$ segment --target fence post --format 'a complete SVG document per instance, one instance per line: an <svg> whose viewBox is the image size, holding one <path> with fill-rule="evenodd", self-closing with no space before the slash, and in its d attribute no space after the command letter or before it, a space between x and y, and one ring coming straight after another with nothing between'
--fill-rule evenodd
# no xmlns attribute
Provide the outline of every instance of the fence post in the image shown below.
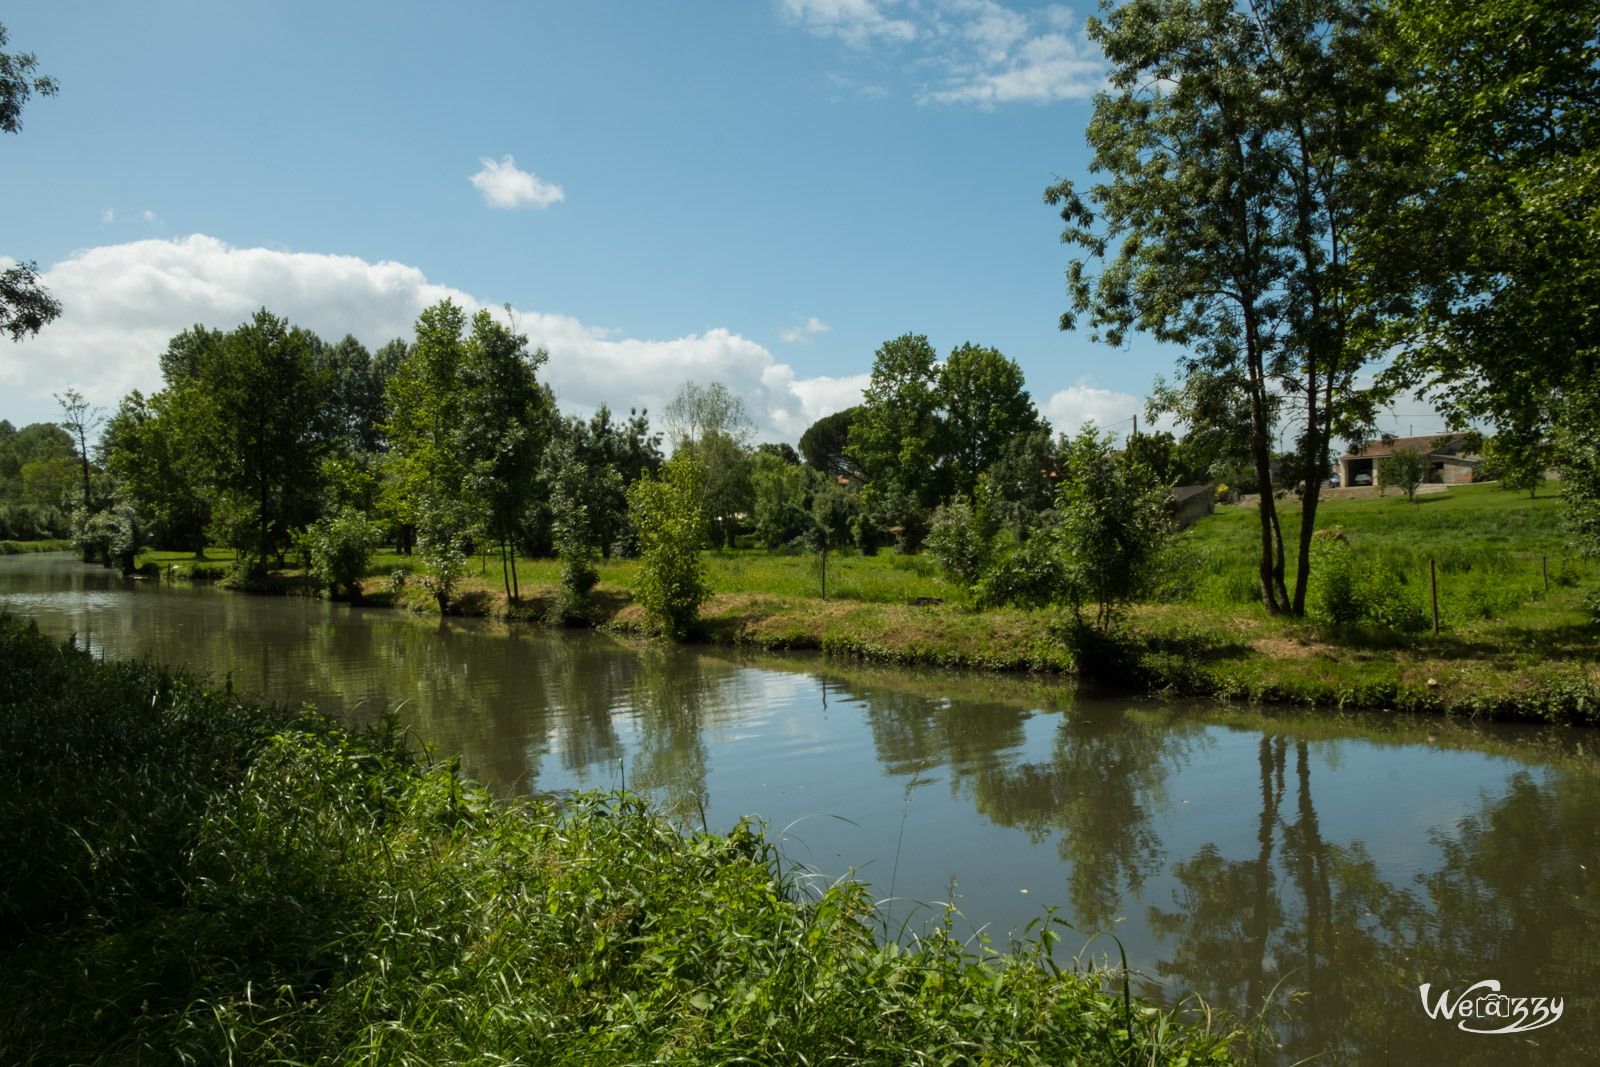
<svg viewBox="0 0 1600 1067"><path fill-rule="evenodd" d="M1440 632L1437 596L1437 582L1435 561L1430 558L1430 578L1432 601L1433 631L1436 636Z"/></svg>

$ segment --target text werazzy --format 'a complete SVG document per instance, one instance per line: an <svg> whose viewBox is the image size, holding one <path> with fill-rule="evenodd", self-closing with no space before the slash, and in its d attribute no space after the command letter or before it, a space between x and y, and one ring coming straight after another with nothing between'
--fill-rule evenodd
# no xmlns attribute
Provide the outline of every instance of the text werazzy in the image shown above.
<svg viewBox="0 0 1600 1067"><path fill-rule="evenodd" d="M1541 997L1517 997L1501 993L1501 982L1489 979L1477 982L1452 1000L1452 989L1442 989L1430 1005L1431 983L1423 983L1419 988L1423 1006L1430 1018L1456 1019L1459 1030L1480 1034L1507 1034L1524 1032L1550 1025L1561 1018L1564 1005L1563 998Z"/></svg>

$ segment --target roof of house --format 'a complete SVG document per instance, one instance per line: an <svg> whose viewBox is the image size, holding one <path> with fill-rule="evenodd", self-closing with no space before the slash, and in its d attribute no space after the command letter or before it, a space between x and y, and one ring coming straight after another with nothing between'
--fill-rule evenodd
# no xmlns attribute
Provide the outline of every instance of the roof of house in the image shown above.
<svg viewBox="0 0 1600 1067"><path fill-rule="evenodd" d="M1171 491L1175 500L1181 504L1203 493L1214 493L1214 489L1210 484L1197 485L1174 487Z"/></svg>
<svg viewBox="0 0 1600 1067"><path fill-rule="evenodd" d="M1359 451L1345 454L1345 458L1376 458L1392 455L1396 450L1408 449L1427 454L1438 452L1455 452L1460 444L1469 436L1465 433L1447 433L1408 437L1387 437L1368 441Z"/></svg>

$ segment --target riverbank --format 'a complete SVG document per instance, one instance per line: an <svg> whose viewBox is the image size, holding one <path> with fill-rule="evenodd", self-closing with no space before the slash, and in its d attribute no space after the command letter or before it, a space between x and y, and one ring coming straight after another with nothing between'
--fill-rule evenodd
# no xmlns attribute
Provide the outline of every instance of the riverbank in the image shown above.
<svg viewBox="0 0 1600 1067"><path fill-rule="evenodd" d="M940 576L926 556L830 554L825 599L817 557L791 553L707 552L712 597L689 636L694 642L770 651L811 650L835 658L890 664L1073 675L1129 689L1238 701L1600 725L1600 628L1584 604L1598 568L1567 550L1557 486L1535 500L1490 486L1467 486L1409 501L1400 496L1330 501L1319 510L1319 520L1346 533L1354 566L1387 614L1336 626L1266 614L1260 606L1253 559L1258 533L1253 509L1221 508L1178 540L1160 602L1135 605L1111 635L1086 630L1066 610L974 610L965 590ZM520 601L511 604L498 561L480 557L448 607L449 613L548 624L558 589L559 565L553 560L519 560ZM555 619L554 624L584 623L635 636L648 636L647 620L632 598L636 561L602 561L587 620ZM375 558L362 602L422 613L439 610L405 556ZM201 565L182 553L149 553L139 558L159 571L215 578L226 572L229 554L213 550ZM283 576L279 591L306 591L303 578ZM1281 504L1286 529L1298 522L1298 504ZM1441 632L1431 632L1435 587Z"/></svg>
<svg viewBox="0 0 1600 1067"><path fill-rule="evenodd" d="M409 752L396 722L356 735L311 710L259 706L148 664L102 662L2 617L0 624L0 845L11 859L0 878L0 1059L45 1062L131 1061L146 1056L189 1062L730 1062L954 1062L1232 1063L1227 1035L1128 998L1107 973L1058 972L1048 958L1053 925L1007 952L952 940L936 923L908 949L885 943L880 919L857 886L837 885L816 896L799 888L757 826L712 833L672 827L632 795L585 795L564 806L495 803L460 778L456 764Z"/></svg>
<svg viewBox="0 0 1600 1067"><path fill-rule="evenodd" d="M74 546L70 540L21 541L10 540L0 540L0 556L72 550Z"/></svg>

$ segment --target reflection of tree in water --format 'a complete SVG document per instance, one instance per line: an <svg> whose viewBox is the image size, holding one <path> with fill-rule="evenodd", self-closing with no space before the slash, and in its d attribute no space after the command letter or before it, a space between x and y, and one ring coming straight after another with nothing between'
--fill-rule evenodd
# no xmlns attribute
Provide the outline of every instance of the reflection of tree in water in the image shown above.
<svg viewBox="0 0 1600 1067"><path fill-rule="evenodd" d="M1070 866L1067 882L1072 921L1085 930L1108 929L1116 916L1124 889L1139 894L1146 878L1162 868L1166 852L1150 818L1165 805L1165 782L1170 771L1183 763L1202 734L1201 727L1176 717L1111 714L1085 719L1070 710L1060 718L1049 763L1023 763L1014 756L1025 742L1025 723L1033 714L1026 706L959 702L886 691L861 691L880 760L891 774L910 774L919 763L950 768L952 794L968 788L979 810L1000 826L1023 829L1035 843L1057 834L1059 854Z"/></svg>
<svg viewBox="0 0 1600 1067"><path fill-rule="evenodd" d="M631 790L652 793L670 819L698 822L700 811L708 805L705 732L740 711L742 692L739 670L716 661L681 653L652 649L638 654L639 670L629 695L639 728L638 748L627 783Z"/></svg>
<svg viewBox="0 0 1600 1067"><path fill-rule="evenodd" d="M1511 995L1568 995L1567 1015L1556 1026L1534 1033L1540 1054L1562 1063L1597 1044L1589 991L1597 977L1597 900L1591 876L1580 867L1580 854L1595 855L1595 813L1600 804L1592 779L1538 787L1526 772L1512 776L1507 796L1485 799L1483 813L1462 821L1455 834L1436 836L1445 858L1439 870L1416 877L1418 890L1398 888L1383 879L1361 842L1336 845L1323 840L1312 797L1310 759L1305 741L1295 743L1293 797L1287 796L1288 741L1266 736L1260 741L1260 812L1256 819L1258 853L1250 859L1226 860L1212 843L1173 866L1175 910L1149 909L1150 929L1171 945L1157 972L1179 989L1201 990L1209 1002L1258 1008L1276 988L1279 1004L1295 993L1279 1027L1289 1060L1331 1050L1352 1062L1437 1063L1499 1063L1534 1051L1519 1038L1470 1035L1422 1013L1417 986L1423 982L1459 991L1483 978L1497 978Z"/></svg>
<svg viewBox="0 0 1600 1067"><path fill-rule="evenodd" d="M978 777L974 790L979 809L1000 825L1023 828L1036 843L1055 832L1059 857L1070 866L1066 877L1071 921L1085 931L1111 929L1120 908L1124 889L1137 898L1147 877L1160 871L1165 861L1165 847L1151 822L1152 815L1165 807L1167 775L1187 761L1193 745L1202 735L1197 725L1111 714L1088 720L1065 716L1056 732L1050 763L993 767Z"/></svg>

